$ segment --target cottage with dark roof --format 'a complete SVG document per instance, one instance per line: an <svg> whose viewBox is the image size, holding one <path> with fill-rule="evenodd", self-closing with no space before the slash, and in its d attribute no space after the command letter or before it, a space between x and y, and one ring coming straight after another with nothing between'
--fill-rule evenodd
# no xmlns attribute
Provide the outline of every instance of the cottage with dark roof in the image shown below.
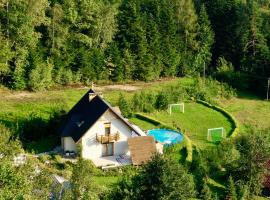
<svg viewBox="0 0 270 200"><path fill-rule="evenodd" d="M60 130L61 136L61 142L64 152L76 152L80 149L82 157L86 159L90 159L94 161L94 163L100 158L114 156L120 156L120 158L130 155L128 144L128 138L145 135L141 129L128 122L128 120L122 117L120 111L112 107L99 95L94 91L91 88L69 112ZM101 163L96 165L102 165Z"/></svg>

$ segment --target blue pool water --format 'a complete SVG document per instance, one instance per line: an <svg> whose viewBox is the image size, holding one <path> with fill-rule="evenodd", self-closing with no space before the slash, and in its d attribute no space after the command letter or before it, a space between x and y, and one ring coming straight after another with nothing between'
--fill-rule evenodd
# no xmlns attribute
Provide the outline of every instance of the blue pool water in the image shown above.
<svg viewBox="0 0 270 200"><path fill-rule="evenodd" d="M171 130L163 129L153 129L148 131L148 135L150 135L154 136L155 140L157 140L157 141L168 145L173 144L179 143L182 142L183 138L183 135L179 132Z"/></svg>

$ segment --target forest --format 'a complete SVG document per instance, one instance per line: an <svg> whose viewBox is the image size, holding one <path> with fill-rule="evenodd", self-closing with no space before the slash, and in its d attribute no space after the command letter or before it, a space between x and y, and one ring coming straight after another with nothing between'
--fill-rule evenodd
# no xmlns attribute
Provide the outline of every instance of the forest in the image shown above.
<svg viewBox="0 0 270 200"><path fill-rule="evenodd" d="M35 91L49 88L56 85L88 84L92 81L102 81L123 82L133 80L151 81L164 77L209 75L232 82L240 77L270 77L270 19L269 0L170 0L166 1L156 0L82 0L78 1L72 0L0 0L0 84L10 88L18 90L26 89Z"/></svg>

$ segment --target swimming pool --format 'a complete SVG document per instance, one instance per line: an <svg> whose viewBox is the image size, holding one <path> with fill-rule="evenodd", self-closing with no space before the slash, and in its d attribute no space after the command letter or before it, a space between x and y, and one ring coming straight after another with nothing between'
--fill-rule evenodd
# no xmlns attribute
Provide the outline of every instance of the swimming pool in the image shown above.
<svg viewBox="0 0 270 200"><path fill-rule="evenodd" d="M168 145L179 143L183 141L183 135L179 132L171 130L163 129L151 129L153 130L148 130L148 135L150 135L154 136L155 140L156 140L161 143Z"/></svg>

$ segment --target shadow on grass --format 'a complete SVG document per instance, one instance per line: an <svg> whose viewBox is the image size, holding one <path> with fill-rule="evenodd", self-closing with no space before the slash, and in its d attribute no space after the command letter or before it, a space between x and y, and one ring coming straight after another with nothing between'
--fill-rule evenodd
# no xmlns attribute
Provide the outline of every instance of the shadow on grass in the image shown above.
<svg viewBox="0 0 270 200"><path fill-rule="evenodd" d="M53 150L56 146L60 145L60 138L56 136L53 135L46 138L43 138L37 141L25 142L23 142L23 147L25 151L32 153L36 153L36 154L45 152Z"/></svg>
<svg viewBox="0 0 270 200"><path fill-rule="evenodd" d="M25 151L33 153L40 153L52 150L56 146L60 144L60 138L58 132L59 127L66 113L62 110L57 110L52 112L49 119L44 119L38 114L34 112L24 118L9 120L9 118L4 119L0 119L0 123L1 123L13 131L14 136L20 140Z"/></svg>
<svg viewBox="0 0 270 200"><path fill-rule="evenodd" d="M238 91L237 93L237 97L241 99L254 100L265 100L263 97L251 92L247 91ZM266 95L265 96L266 98Z"/></svg>

